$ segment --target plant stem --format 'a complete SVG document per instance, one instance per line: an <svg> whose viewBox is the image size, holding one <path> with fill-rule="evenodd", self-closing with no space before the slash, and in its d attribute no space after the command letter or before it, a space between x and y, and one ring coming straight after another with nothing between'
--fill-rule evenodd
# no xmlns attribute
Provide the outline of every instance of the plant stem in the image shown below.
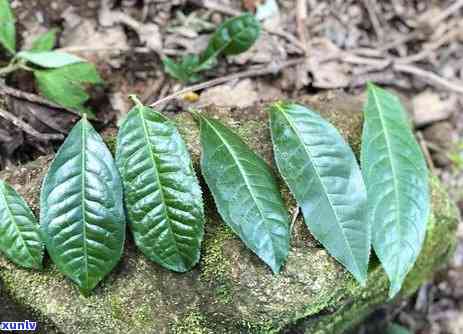
<svg viewBox="0 0 463 334"><path fill-rule="evenodd" d="M18 63L11 63L6 66L1 68L0 69L0 77L3 77L10 73L15 71L20 68L21 68L21 65Z"/></svg>

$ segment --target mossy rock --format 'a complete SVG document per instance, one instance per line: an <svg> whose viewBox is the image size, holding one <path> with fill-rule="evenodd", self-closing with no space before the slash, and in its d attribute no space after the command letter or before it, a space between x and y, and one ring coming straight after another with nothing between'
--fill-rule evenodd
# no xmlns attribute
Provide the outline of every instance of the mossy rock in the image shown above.
<svg viewBox="0 0 463 334"><path fill-rule="evenodd" d="M387 301L388 280L374 257L371 262L367 286L363 288L313 239L299 218L294 225L290 255L281 273L276 275L245 247L219 219L209 194L205 191L207 222L201 262L193 271L183 274L170 272L147 260L135 247L129 236L124 255L119 265L94 291L89 298L81 296L75 286L61 274L47 258L44 272L21 270L0 255L0 321L13 316L12 309L16 309L17 318L38 320L42 333L172 333L177 334L244 333L341 333L356 324L377 307ZM423 251L405 283L401 296L410 295L439 268L443 265L452 253L456 242L455 231L458 220L456 210L435 178L431 178L432 210ZM348 96L329 93L321 95L300 98L302 102L316 110L338 127L358 155L362 125L361 100ZM206 112L223 120L241 134L245 140L273 166L267 118L263 106L246 109L211 109ZM0 178L10 182L29 202L34 211L38 214L38 198L41 181L52 157L47 156L14 170L0 172ZM199 155L198 130L190 116L185 113L174 116L197 165ZM295 211L295 202L280 181L283 195L291 214ZM107 137L108 144L114 147L114 137Z"/></svg>

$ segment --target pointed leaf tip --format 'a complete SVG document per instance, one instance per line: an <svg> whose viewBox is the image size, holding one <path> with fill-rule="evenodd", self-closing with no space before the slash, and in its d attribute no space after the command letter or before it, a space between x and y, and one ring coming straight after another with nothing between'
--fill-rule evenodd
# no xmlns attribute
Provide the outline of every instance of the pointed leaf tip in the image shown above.
<svg viewBox="0 0 463 334"><path fill-rule="evenodd" d="M125 187L125 200L129 218L131 222L130 227L138 248L151 260L168 269L179 272L189 271L199 260L204 230L204 216L201 190L193 168L188 150L175 125L163 115L151 108L137 105L129 113L118 134L116 159ZM140 179L140 172L144 177Z"/></svg>
<svg viewBox="0 0 463 334"><path fill-rule="evenodd" d="M277 183L268 165L243 142L241 138L230 129L218 121L201 115L201 125L200 133L202 149L201 168L204 178L213 196L216 205L223 220L259 258L269 265L274 273L279 273L289 253L289 219L287 210L284 205Z"/></svg>
<svg viewBox="0 0 463 334"><path fill-rule="evenodd" d="M367 102L364 107L364 127L362 137L361 159L363 173L369 199L368 206L368 219L372 227L372 243L376 253L391 282L390 296L394 296L399 291L407 274L413 266L421 250L424 240L430 207L429 202L428 173L423 154L408 124L405 110L396 96L379 87L369 91Z"/></svg>
<svg viewBox="0 0 463 334"><path fill-rule="evenodd" d="M345 266L363 286L366 281L370 249L370 228L365 216L366 202L366 191L356 159L351 149L336 129L318 114L301 105L279 102L270 107L270 126L276 164L282 176L301 208L305 222L314 237L320 241L332 256ZM310 183L310 192L306 187Z"/></svg>

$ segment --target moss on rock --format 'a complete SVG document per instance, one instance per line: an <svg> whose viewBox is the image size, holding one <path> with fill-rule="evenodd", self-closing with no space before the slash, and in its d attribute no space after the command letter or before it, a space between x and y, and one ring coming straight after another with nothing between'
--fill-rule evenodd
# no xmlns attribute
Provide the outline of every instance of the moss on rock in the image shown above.
<svg viewBox="0 0 463 334"><path fill-rule="evenodd" d="M357 323L376 307L386 302L388 282L383 270L374 259L371 263L367 287L363 288L312 238L300 218L294 225L290 254L281 273L274 275L220 220L207 189L203 186L206 206L206 231L200 264L193 271L183 274L170 272L149 261L136 250L131 239L127 240L124 256L118 266L94 291L89 298L82 297L74 286L47 260L44 272L34 272L17 268L0 256L0 286L3 294L8 295L8 303L32 314L39 321L43 333L193 333L198 334L221 333L340 333ZM440 266L447 260L455 245L456 212L436 178L431 178L433 208L424 248L415 267L409 274L402 295L409 295ZM360 100L347 96L330 93L300 100L317 110L337 127L358 154L362 122ZM248 144L273 166L272 151L269 137L267 117L262 106L245 109L212 109L204 111L213 117L217 117L240 133ZM42 157L33 163L0 173L0 178L12 183L38 214L38 198L41 181L52 157ZM200 151L197 127L189 114L175 115L180 132L187 142L197 169ZM295 202L282 183L281 189L290 213L295 210ZM110 134L108 143L115 143Z"/></svg>

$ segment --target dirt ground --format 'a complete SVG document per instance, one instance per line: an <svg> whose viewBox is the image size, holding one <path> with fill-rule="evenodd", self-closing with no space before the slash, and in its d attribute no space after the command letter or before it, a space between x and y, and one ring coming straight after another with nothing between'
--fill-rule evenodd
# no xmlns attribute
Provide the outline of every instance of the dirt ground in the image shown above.
<svg viewBox="0 0 463 334"><path fill-rule="evenodd" d="M208 105L249 106L257 102L317 93L329 89L339 89L354 94L363 94L366 81L372 81L396 91L402 97L414 123L417 137L427 157L429 167L441 177L455 201L463 210L463 111L463 1L353 0L318 1L314 0L111 0L92 1L66 0L13 0L12 4L17 20L19 46L27 46L38 35L52 28L58 28L58 48L80 56L96 64L105 82L104 86L91 90L92 99L89 104L96 112L96 125L102 130L114 128L132 106L127 95L136 93L144 103L153 103L180 90L183 86L165 73L160 59L164 56L175 57L204 50L211 33L223 20L246 11L257 11L262 18L262 34L254 47L240 55L221 58L217 67L206 72L202 82L220 78L223 83L197 90L197 95L181 96L159 105L164 111L179 112L189 106L203 107ZM396 322L418 334L463 333L463 228L459 234L461 242L449 267L436 275L435 279L422 287L415 296L378 311L358 329L358 333L378 333L377 328L384 328L385 323ZM37 93L30 73L16 72L1 83L0 98L9 99L9 106L15 115L40 133L65 135L78 118L72 111L48 106L24 93ZM55 150L62 140L44 140L0 117L0 169L9 168ZM6 60L0 52L0 66ZM229 78L239 72L240 79ZM13 89L4 90L4 84Z"/></svg>

